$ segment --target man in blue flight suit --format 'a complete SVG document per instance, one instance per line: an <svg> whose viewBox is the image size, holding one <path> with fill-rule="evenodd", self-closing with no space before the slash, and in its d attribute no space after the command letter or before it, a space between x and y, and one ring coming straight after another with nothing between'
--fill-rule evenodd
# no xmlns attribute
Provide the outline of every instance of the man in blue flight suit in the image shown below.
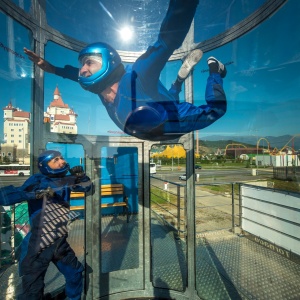
<svg viewBox="0 0 300 300"><path fill-rule="evenodd" d="M98 95L106 108L110 117L120 129L129 134L138 138L153 141L175 139L187 133L207 127L225 114L227 107L226 97L223 88L223 79L227 72L225 66L213 57L208 58L209 74L205 95L206 105L196 106L186 102L179 103L178 98L182 83L202 56L201 50L192 51L187 57L179 71L177 79L169 91L165 88L159 80L160 73L174 51L181 46L189 29L193 19L199 0L170 0L169 7L161 26L157 41L142 54L133 65L124 68L120 57L115 49L105 43L96 43L86 46L79 54L80 69L68 65L63 68L56 67L39 57L33 52L24 47L24 51L32 61L45 71L79 82L83 88Z"/></svg>
<svg viewBox="0 0 300 300"><path fill-rule="evenodd" d="M70 219L69 201L71 191L81 191L86 192L91 189L91 181L85 174L81 166L76 166L70 169L69 164L65 161L60 152L53 150L48 150L39 155L38 160L38 166L41 173L30 176L21 187L7 186L0 189L0 205L11 205L24 201L28 201L28 210L31 230L23 240L21 248L21 254L19 264L19 272L22 279L22 294L18 295L18 299L35 300L39 300L43 298L44 288L44 278L50 262L53 262L58 269L65 277L65 292L69 299L80 300L84 282L82 278L83 267L76 257L74 252L67 241L68 231L67 226ZM70 171L70 175L65 175Z"/></svg>

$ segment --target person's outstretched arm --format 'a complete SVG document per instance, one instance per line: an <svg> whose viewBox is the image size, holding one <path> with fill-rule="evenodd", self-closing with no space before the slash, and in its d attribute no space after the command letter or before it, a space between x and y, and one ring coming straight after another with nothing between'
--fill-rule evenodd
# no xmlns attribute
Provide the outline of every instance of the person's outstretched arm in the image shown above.
<svg viewBox="0 0 300 300"><path fill-rule="evenodd" d="M24 52L30 60L40 68L46 72L55 74L55 66L54 66L42 58L37 55L37 54L30 50L24 47L24 49L23 47Z"/></svg>
<svg viewBox="0 0 300 300"><path fill-rule="evenodd" d="M57 67L53 65L44 59L40 57L34 52L24 47L24 49L23 47L24 52L31 61L40 68L46 72L54 74L64 78L67 78L74 81L78 82L78 75L79 69L69 65L67 65L63 68Z"/></svg>
<svg viewBox="0 0 300 300"><path fill-rule="evenodd" d="M22 187L15 187L12 185L11 185L0 188L0 205L7 206L7 205L11 205L25 201L35 200L36 198L35 192L27 192L22 189Z"/></svg>

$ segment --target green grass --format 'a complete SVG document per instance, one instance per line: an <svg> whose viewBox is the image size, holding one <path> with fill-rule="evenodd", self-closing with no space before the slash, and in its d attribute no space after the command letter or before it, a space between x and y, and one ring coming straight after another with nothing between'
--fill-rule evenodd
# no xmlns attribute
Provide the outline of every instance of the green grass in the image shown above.
<svg viewBox="0 0 300 300"><path fill-rule="evenodd" d="M276 189L293 192L300 192L300 183L293 181L288 181L273 179L271 179L270 182L274 183L273 188ZM225 185L207 185L199 187L201 188L201 189L209 191L216 194L222 194L227 193L231 194L231 185L227 184L223 184ZM238 195L239 193L239 188L238 184L234 184L234 194Z"/></svg>
<svg viewBox="0 0 300 300"><path fill-rule="evenodd" d="M171 192L166 191L153 187L152 186L150 193L150 201L159 204L163 204L167 202L170 202L174 204L177 203L177 196L170 193Z"/></svg>
<svg viewBox="0 0 300 300"><path fill-rule="evenodd" d="M287 191L296 192L300 193L300 183L295 181L286 181L282 180L272 179L272 182L274 182L274 189L278 189Z"/></svg>
<svg viewBox="0 0 300 300"><path fill-rule="evenodd" d="M232 185L230 184L225 184L223 185L209 185L201 186L200 189L205 190L212 192L216 194L223 194L227 193L231 194L232 192ZM239 186L236 184L234 184L234 193L237 194L239 193Z"/></svg>

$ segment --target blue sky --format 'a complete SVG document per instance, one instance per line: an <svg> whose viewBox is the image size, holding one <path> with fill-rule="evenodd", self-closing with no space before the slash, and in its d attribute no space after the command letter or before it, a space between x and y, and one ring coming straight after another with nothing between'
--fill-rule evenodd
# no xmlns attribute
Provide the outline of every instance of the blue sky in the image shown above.
<svg viewBox="0 0 300 300"><path fill-rule="evenodd" d="M287 134L294 135L299 134L298 123L300 103L299 85L300 77L299 73L300 47L299 23L296 19L291 17L300 7L299 1L290 0L279 11L252 31L232 42L209 53L205 53L200 63L196 66L194 74L194 104L200 105L205 103L204 95L207 72L206 60L211 54L228 65L228 74L224 81L224 88L227 94L228 108L226 115L209 127L201 130L200 136L204 137L210 135L233 135L278 136ZM23 47L31 48L29 31L0 13L0 27L4 29L0 33L0 102L2 109L10 101L15 105L26 111L30 111L32 95L31 90L32 63L23 56ZM53 93L57 85L61 93L63 100L78 113L78 127L81 134L117 135L116 132L120 131L110 119L97 96L82 89L78 83L63 79L51 74L45 74L45 108L53 99ZM47 59L57 66L63 66L67 64L77 66L77 54L53 43L49 42L45 49ZM169 63L162 75L162 81L168 87L176 75L180 62ZM148 42L156 36L152 28L151 34L147 33ZM0 138L3 138L3 123L0 121ZM198 26L195 24L196 36L200 37ZM262 1L256 1L256 6Z"/></svg>

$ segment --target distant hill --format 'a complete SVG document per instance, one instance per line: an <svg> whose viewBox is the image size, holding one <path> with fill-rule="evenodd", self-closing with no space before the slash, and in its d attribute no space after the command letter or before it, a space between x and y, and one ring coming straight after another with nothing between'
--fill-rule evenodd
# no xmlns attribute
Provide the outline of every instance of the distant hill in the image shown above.
<svg viewBox="0 0 300 300"><path fill-rule="evenodd" d="M248 147L256 147L257 141L257 137L254 136L231 136L214 135L208 136L199 139L200 144L204 145L210 148L212 147L215 148L215 147L224 149L227 144L234 143L239 143L244 145ZM269 136L263 137L264 139L260 141L259 146L262 147L266 147L267 145L266 139L269 143L271 148L275 147L280 150L282 148L286 145L292 147L296 150L300 150L300 136L294 137L294 140L292 135L285 135L276 137L274 136Z"/></svg>

